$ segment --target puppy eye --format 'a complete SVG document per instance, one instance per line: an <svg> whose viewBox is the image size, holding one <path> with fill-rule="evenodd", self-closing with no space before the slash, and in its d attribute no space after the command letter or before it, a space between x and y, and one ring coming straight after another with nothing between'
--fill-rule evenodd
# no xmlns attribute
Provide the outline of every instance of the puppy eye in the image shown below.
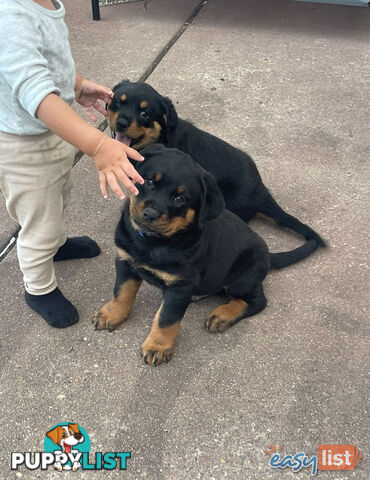
<svg viewBox="0 0 370 480"><path fill-rule="evenodd" d="M148 112L144 111L143 110L140 114L140 115L143 120L147 120L149 119L149 115Z"/></svg>
<svg viewBox="0 0 370 480"><path fill-rule="evenodd" d="M179 195L174 198L174 201L177 206L181 206L185 203L185 199L183 195Z"/></svg>
<svg viewBox="0 0 370 480"><path fill-rule="evenodd" d="M62 434L62 437L65 438L66 437L66 433L65 430Z"/></svg>
<svg viewBox="0 0 370 480"><path fill-rule="evenodd" d="M145 178L145 185L150 188L153 188L154 187L154 183L152 179L151 178L147 178L146 180Z"/></svg>

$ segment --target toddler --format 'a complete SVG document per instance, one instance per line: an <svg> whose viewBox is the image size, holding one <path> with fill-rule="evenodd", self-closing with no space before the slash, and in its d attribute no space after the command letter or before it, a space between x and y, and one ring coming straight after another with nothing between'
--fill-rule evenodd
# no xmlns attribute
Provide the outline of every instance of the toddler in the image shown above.
<svg viewBox="0 0 370 480"><path fill-rule="evenodd" d="M140 154L127 146L108 137L80 117L70 106L75 100L84 107L92 120L96 121L93 109L105 114L104 106L98 100L109 103L113 94L110 89L82 78L76 71L68 40L68 32L64 19L65 10L61 0L0 0L0 28L2 39L0 43L0 187L6 199L6 206L11 216L21 227L17 243L18 260L24 277L26 303L53 327L64 328L76 323L79 318L77 310L58 288L53 262L66 259L94 257L100 253L98 245L88 237L67 238L64 225L64 211L68 203L71 187L71 173L76 148L93 157L99 173L100 188L104 197L108 198L108 185L119 198L125 198L120 183L134 194L138 192L133 182L144 183L142 179L128 160L127 156L138 161L143 160Z"/></svg>

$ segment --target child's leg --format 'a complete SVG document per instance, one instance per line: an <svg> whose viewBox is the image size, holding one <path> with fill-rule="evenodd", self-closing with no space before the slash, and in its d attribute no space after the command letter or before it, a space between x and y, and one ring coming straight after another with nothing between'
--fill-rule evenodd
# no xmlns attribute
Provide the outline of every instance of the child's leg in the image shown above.
<svg viewBox="0 0 370 480"><path fill-rule="evenodd" d="M59 261L80 258L90 258L99 255L101 251L97 243L93 240L86 236L80 237L69 237L68 239L64 233L64 240L53 258L54 261ZM68 182L66 182L62 190L63 206L64 213L69 203L71 194L72 182L70 177Z"/></svg>
<svg viewBox="0 0 370 480"><path fill-rule="evenodd" d="M47 320L49 324L62 328L78 321L78 314L75 308L61 293L57 288L53 259L59 247L66 243L66 235L64 225L64 209L68 201L71 185L71 172L74 155L74 148L52 133L22 137L0 133L0 185L6 199L7 208L10 214L22 227L18 236L17 249L19 263L24 276L27 303Z"/></svg>

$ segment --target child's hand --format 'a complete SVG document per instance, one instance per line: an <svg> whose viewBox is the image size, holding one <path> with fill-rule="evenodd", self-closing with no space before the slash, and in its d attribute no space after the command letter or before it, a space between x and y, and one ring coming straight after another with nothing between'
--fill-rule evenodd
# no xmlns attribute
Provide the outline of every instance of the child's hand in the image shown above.
<svg viewBox="0 0 370 480"><path fill-rule="evenodd" d="M92 108L92 107L104 115L106 115L106 111L104 106L98 101L101 100L105 103L110 104L113 96L113 92L107 87L103 86L91 81L82 78L78 89L75 92L75 96L76 100L80 105L84 107L88 115L93 122L97 122L97 119Z"/></svg>
<svg viewBox="0 0 370 480"><path fill-rule="evenodd" d="M122 143L108 137L104 137L103 142L94 157L94 160L99 173L100 188L104 198L108 198L108 185L117 196L122 200L125 196L119 184L119 182L136 196L139 193L132 181L142 184L145 182L127 158L128 155L132 160L140 161L144 160L142 156L137 151Z"/></svg>
<svg viewBox="0 0 370 480"><path fill-rule="evenodd" d="M137 189L132 182L145 183L129 161L127 156L136 161L142 161L143 157L137 151L122 143L108 137L80 117L64 100L54 93L51 93L44 98L37 109L36 115L47 127L66 141L93 158L99 172L100 186L103 196L108 199L108 185L119 198L124 199L124 194L120 186L119 182L134 194L138 193Z"/></svg>

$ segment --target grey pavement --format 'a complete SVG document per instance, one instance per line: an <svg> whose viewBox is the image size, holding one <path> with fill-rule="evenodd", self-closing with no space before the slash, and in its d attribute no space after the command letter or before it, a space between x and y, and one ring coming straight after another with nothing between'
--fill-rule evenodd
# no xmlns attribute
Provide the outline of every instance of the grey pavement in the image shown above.
<svg viewBox="0 0 370 480"><path fill-rule="evenodd" d="M316 455L319 444L354 444L363 453L362 461L354 471L318 472L320 480L369 479L368 396L367 372L369 364L368 320L369 262L368 248L369 110L370 65L369 50L370 9L286 1L210 0L151 74L147 82L172 99L180 115L248 152L255 160L263 178L279 203L289 212L318 231L330 245L303 262L277 272L271 272L264 283L269 305L263 312L220 335L212 335L203 329L203 319L222 299L211 298L191 304L185 316L174 357L169 364L151 368L143 364L139 352L161 300L159 292L147 284L140 291L130 319L114 333L95 332L91 321L94 311L111 298L114 281L114 230L122 203L112 196L107 202L100 196L95 168L90 159L84 156L74 169L73 199L65 221L71 235L90 235L99 242L103 253L95 259L63 262L56 265L60 287L80 312L80 323L63 331L52 329L24 304L22 280L14 248L0 264L1 320L0 447L0 478L60 478L58 473L25 470L10 472L10 452L42 451L45 433L55 424L69 420L79 423L91 436L92 451L132 451L127 471L77 472L75 478L190 480L310 478L310 468L297 472L271 469L265 449L282 444L282 453ZM155 0L101 8L101 22L91 20L90 1L65 0L71 44L79 73L111 87L123 78L138 80L200 2L197 1ZM267 242L272 252L299 246L302 239L259 218L250 224ZM14 226L0 206L1 242L10 235Z"/></svg>

